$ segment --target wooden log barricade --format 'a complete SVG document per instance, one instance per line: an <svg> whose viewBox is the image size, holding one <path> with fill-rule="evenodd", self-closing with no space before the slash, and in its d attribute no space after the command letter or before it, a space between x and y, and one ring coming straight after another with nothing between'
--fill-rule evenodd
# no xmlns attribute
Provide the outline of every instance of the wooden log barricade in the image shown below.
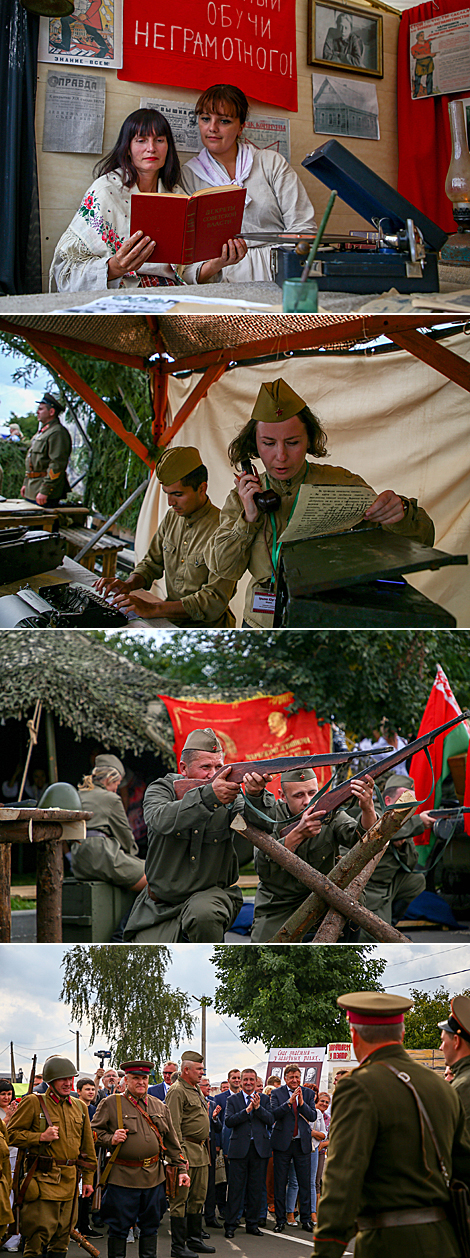
<svg viewBox="0 0 470 1258"><path fill-rule="evenodd" d="M92 812L58 809L25 808L19 807L0 807L0 942L11 942L11 843L37 843L37 942L62 942L62 893L63 871L62 840L84 837L86 821L92 819Z"/></svg>
<svg viewBox="0 0 470 1258"><path fill-rule="evenodd" d="M380 856L393 836L416 810L417 804L413 795L408 791L401 798L401 803L409 802L409 808L398 808L387 811L339 862L327 877L288 850L267 832L259 830L247 822L240 814L235 817L231 826L305 885L311 893L270 942L299 942L319 919L324 917L325 909L331 910L344 920L353 920L380 942L408 942L405 936L358 903L358 899ZM327 928L329 932L338 928L338 934L328 933L328 941L338 937L343 923L330 918Z"/></svg>

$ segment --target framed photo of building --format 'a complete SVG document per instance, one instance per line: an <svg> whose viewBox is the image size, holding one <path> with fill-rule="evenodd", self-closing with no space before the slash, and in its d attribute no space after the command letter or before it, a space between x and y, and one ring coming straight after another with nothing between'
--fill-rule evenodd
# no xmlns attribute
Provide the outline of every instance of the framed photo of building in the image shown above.
<svg viewBox="0 0 470 1258"><path fill-rule="evenodd" d="M383 20L381 15L370 10L349 6L338 6L326 0L308 0L308 25L307 62L311 65L321 65L352 72L356 74L383 77Z"/></svg>

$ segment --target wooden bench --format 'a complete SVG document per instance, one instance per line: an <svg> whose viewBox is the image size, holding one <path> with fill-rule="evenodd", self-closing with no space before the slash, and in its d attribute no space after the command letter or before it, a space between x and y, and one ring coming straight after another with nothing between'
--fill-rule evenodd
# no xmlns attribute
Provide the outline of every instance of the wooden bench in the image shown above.
<svg viewBox="0 0 470 1258"><path fill-rule="evenodd" d="M117 554L125 548L125 543L118 538L105 534L96 541L79 562L90 571L94 571L96 559L99 555L102 562L102 576L112 578L116 575ZM76 528L60 528L60 535L64 538L66 545L66 554L73 559L94 536L93 530L78 527Z"/></svg>

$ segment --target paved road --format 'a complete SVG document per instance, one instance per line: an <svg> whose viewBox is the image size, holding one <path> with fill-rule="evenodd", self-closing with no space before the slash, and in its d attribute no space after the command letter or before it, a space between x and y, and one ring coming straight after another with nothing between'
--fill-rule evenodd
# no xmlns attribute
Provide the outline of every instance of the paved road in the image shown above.
<svg viewBox="0 0 470 1258"><path fill-rule="evenodd" d="M284 1258L310 1258L313 1248L311 1235L302 1232L300 1228L287 1227L285 1233L278 1235L273 1232L274 1223L269 1220L266 1229L263 1229L263 1238L246 1235L244 1225L237 1229L234 1240L226 1239L222 1230L211 1231L211 1240L205 1243L215 1246L218 1258L264 1258ZM171 1243L170 1234L169 1215L165 1214L158 1233L158 1258L170 1258ZM99 1250L100 1258L106 1258L107 1247L106 1237L90 1241ZM69 1258L84 1258L85 1252L72 1241L69 1250ZM127 1245L127 1258L138 1258L138 1241ZM355 1252L352 1242L344 1252L348 1258ZM296 1248L292 1250L293 1243Z"/></svg>

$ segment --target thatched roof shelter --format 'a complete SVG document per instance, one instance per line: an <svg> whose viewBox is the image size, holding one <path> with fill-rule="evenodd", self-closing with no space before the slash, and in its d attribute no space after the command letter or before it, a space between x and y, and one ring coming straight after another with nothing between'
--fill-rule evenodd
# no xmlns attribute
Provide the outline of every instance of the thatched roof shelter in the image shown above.
<svg viewBox="0 0 470 1258"><path fill-rule="evenodd" d="M103 645L88 634L77 631L46 631L17 630L0 632L0 650L2 661L2 682L0 690L0 722L26 719L37 699L55 717L57 724L70 727L78 740L89 737L107 748L117 747L139 754L158 748L163 761L174 767L172 727L164 705L158 698L159 692L167 693L168 683L164 678Z"/></svg>

